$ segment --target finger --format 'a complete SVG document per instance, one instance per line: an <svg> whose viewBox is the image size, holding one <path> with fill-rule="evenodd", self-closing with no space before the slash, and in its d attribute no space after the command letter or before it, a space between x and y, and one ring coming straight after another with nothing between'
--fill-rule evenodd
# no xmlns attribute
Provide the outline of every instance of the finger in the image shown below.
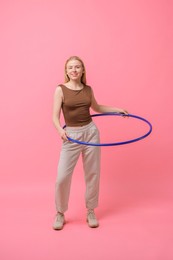
<svg viewBox="0 0 173 260"><path fill-rule="evenodd" d="M66 132L64 135L65 140L68 140L68 137Z"/></svg>
<svg viewBox="0 0 173 260"><path fill-rule="evenodd" d="M63 141L67 141L68 140L66 136L64 134L61 138Z"/></svg>
<svg viewBox="0 0 173 260"><path fill-rule="evenodd" d="M128 119L129 115L128 117L128 111L125 110L123 114L124 119L126 116Z"/></svg>

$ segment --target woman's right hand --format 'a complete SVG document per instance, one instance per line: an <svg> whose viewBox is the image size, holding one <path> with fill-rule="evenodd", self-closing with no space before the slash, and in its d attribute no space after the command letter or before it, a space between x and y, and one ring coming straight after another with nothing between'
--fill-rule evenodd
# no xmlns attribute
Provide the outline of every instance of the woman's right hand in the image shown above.
<svg viewBox="0 0 173 260"><path fill-rule="evenodd" d="M64 141L68 141L67 135L66 131L62 128L59 130L59 134L62 140Z"/></svg>

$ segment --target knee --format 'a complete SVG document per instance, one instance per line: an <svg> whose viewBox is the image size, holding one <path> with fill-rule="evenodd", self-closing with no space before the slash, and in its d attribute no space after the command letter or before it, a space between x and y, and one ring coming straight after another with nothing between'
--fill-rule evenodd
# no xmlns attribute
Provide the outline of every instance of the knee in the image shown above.
<svg viewBox="0 0 173 260"><path fill-rule="evenodd" d="M56 187L61 187L65 182L65 178L57 178L56 183L55 182Z"/></svg>
<svg viewBox="0 0 173 260"><path fill-rule="evenodd" d="M67 184L71 181L70 180L69 176L58 176L55 184L56 186L56 188L62 188L67 185L69 185Z"/></svg>

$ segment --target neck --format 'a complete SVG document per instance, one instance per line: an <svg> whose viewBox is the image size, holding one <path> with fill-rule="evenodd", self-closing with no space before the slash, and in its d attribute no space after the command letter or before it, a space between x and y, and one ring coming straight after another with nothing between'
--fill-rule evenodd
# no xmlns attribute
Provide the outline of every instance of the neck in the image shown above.
<svg viewBox="0 0 173 260"><path fill-rule="evenodd" d="M68 84L74 88L78 88L83 86L83 83L80 81L75 81L71 80L66 84Z"/></svg>

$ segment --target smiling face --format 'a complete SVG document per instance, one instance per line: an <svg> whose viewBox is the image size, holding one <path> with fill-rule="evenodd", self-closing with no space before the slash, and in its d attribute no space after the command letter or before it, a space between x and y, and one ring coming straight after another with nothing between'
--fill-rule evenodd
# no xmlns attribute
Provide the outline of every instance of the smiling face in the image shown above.
<svg viewBox="0 0 173 260"><path fill-rule="evenodd" d="M68 61L68 62L66 66L66 72L69 78L69 79L79 81L81 81L81 78L83 74L84 70L82 65L80 61L78 60L72 60Z"/></svg>
<svg viewBox="0 0 173 260"><path fill-rule="evenodd" d="M72 56L66 61L65 68L65 82L67 82L71 80L80 82L84 84L86 84L86 76L84 64L82 60L78 57L76 56Z"/></svg>

